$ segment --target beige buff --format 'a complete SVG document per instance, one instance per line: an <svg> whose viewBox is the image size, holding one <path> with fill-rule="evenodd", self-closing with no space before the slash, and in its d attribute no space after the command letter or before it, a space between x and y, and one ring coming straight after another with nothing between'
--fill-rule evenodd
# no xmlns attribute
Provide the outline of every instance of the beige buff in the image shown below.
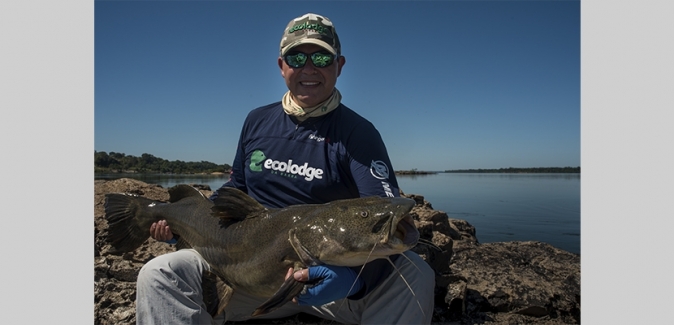
<svg viewBox="0 0 674 325"><path fill-rule="evenodd" d="M282 103L285 113L291 116L295 116L299 121L303 121L311 117L316 117L324 115L332 111L340 105L342 96L339 91L335 88L331 96L323 102L315 106L304 108L298 105L292 98L290 91L286 92L282 99Z"/></svg>

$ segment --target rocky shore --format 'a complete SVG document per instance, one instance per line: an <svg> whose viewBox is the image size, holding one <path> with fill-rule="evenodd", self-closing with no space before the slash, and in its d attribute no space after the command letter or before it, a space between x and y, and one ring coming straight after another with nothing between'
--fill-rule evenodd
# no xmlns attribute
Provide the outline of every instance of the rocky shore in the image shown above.
<svg viewBox="0 0 674 325"><path fill-rule="evenodd" d="M448 218L445 212L434 210L431 204L420 195L412 194L402 194L418 202L412 211L415 222L424 239L432 242L442 250L425 245L419 245L414 248L436 272L435 305L432 324L580 324L580 256L561 250L543 242L505 242L482 244L477 240L475 228L464 220ZM156 256L175 250L173 246L150 239L134 252L119 256L107 254L108 246L105 242L107 224L104 218L104 197L106 193L128 192L163 201L168 200L168 190L160 186L131 179L125 178L116 180L95 180L94 215L95 220L94 291L94 324L135 324L135 282L138 273L143 264ZM308 315L301 314L285 319L275 320L238 322L240 324L332 324ZM212 190L206 186L195 186L208 196Z"/></svg>

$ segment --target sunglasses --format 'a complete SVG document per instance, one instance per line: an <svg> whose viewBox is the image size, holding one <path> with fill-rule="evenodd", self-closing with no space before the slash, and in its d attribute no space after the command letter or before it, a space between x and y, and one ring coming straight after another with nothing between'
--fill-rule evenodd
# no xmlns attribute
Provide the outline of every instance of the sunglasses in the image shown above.
<svg viewBox="0 0 674 325"><path fill-rule="evenodd" d="M300 52L290 52L284 56L284 61L291 67L295 68L299 68L304 67L306 63L308 58L310 58L314 66L318 68L322 68L330 66L338 56L323 51L319 51L311 54L308 54Z"/></svg>

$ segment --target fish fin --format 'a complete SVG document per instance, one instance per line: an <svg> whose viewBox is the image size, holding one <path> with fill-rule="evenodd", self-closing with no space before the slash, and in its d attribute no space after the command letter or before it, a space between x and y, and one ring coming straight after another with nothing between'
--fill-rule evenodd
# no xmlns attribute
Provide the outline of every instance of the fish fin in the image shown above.
<svg viewBox="0 0 674 325"><path fill-rule="evenodd" d="M106 241L113 247L108 253L116 255L135 250L137 248L150 237L149 227L142 227L138 222L137 216L141 213L142 206L146 206L156 202L149 199L137 196L126 194L113 193L105 196L105 202L104 206L105 212L105 219L107 220L108 226Z"/></svg>
<svg viewBox="0 0 674 325"><path fill-rule="evenodd" d="M192 196L199 196L205 198L203 199L208 199L197 189L189 185L183 184L178 184L168 189L169 195L170 196L169 201L170 203L176 202L184 198Z"/></svg>
<svg viewBox="0 0 674 325"><path fill-rule="evenodd" d="M202 290L203 300L208 313L214 318L222 312L231 299L233 293L233 289L214 273L207 270L202 271Z"/></svg>
<svg viewBox="0 0 674 325"><path fill-rule="evenodd" d="M218 288L219 302L217 311L216 316L222 313L233 295L234 291L230 286L221 281L218 285Z"/></svg>
<svg viewBox="0 0 674 325"><path fill-rule="evenodd" d="M269 211L258 202L244 192L235 188L225 187L218 189L218 197L214 199L214 206L211 208L213 216L230 221L241 221L247 218L253 218L265 214Z"/></svg>
<svg viewBox="0 0 674 325"><path fill-rule="evenodd" d="M295 228L288 231L289 237L289 241L291 245L300 259L305 265L312 266L324 264L320 260L313 256L300 242L295 233Z"/></svg>
<svg viewBox="0 0 674 325"><path fill-rule="evenodd" d="M176 245L176 250L192 248L192 247L183 237L179 237L177 240Z"/></svg>
<svg viewBox="0 0 674 325"><path fill-rule="evenodd" d="M286 303L290 301L296 296L300 294L304 287L305 283L295 280L293 276L289 276L284 282L274 295L267 300L257 308L255 310L252 314L252 318L253 317L269 313L282 306Z"/></svg>

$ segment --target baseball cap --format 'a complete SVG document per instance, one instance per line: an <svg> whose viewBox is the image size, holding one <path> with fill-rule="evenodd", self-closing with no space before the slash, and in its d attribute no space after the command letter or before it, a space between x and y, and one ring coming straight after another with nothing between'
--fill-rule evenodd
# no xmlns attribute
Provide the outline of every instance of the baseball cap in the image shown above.
<svg viewBox="0 0 674 325"><path fill-rule="evenodd" d="M332 54L341 55L341 45L333 24L327 17L312 13L308 13L290 21L284 31L280 44L280 55L283 56L292 48L301 44L315 44L320 46L331 52Z"/></svg>

